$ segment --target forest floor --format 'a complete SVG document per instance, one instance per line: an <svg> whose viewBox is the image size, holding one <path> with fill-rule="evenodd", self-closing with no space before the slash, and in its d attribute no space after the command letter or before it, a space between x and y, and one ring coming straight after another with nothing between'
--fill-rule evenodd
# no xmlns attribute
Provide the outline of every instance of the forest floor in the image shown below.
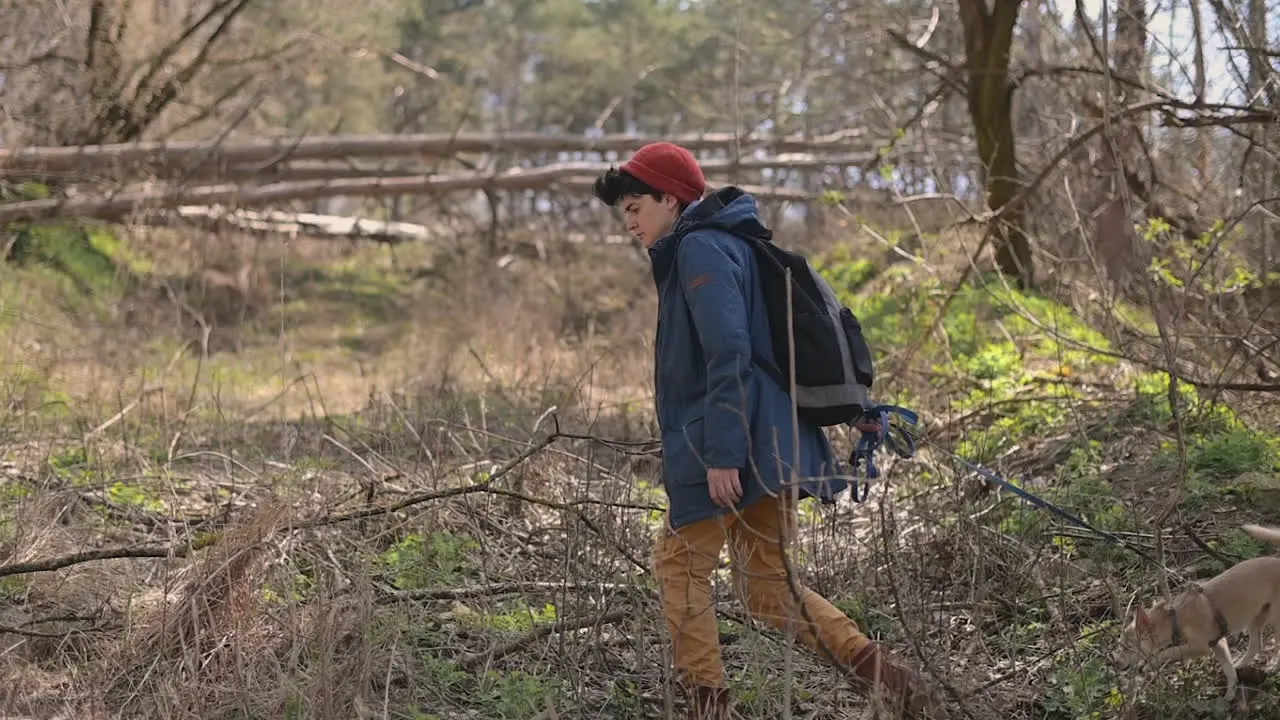
<svg viewBox="0 0 1280 720"><path fill-rule="evenodd" d="M544 261L519 246L501 260L454 248L374 247L330 240L261 241L168 230L105 228L81 231L45 227L37 256L0 267L0 666L0 713L7 717L324 718L649 718L681 713L648 561L662 506L651 406L652 287L646 258L629 245L552 244ZM1125 614L1156 599L1160 569L1130 547L1163 560L1177 586L1270 550L1239 532L1242 522L1280 523L1280 443L1272 411L1262 401L1209 395L1181 386L1175 419L1167 378L1120 352L1116 337L1155 336L1139 309L1104 314L1080 302L1010 289L988 274L958 285L971 238L927 237L909 244L930 263L911 263L850 226L816 258L861 318L887 372L881 399L920 411L919 453L907 461L880 457L885 476L866 502L804 507L797 572L880 641L951 688L958 718L1227 718L1222 675L1209 659L1151 673L1121 674L1109 660ZM732 596L726 563L715 581L725 658L739 712L747 718L860 718L865 702L813 655L748 619ZM959 460L980 464L1124 539L1129 549L1096 537L988 482ZM1242 694L1254 717L1280 717L1273 680ZM241 287L226 281L246 258L258 269ZM833 429L832 440L846 452L851 439ZM880 233L889 244L907 243L907 235Z"/></svg>

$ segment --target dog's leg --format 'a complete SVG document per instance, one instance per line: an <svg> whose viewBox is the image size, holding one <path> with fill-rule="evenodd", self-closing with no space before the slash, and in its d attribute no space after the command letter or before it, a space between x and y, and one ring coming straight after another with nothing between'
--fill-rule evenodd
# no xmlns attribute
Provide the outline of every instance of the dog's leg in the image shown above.
<svg viewBox="0 0 1280 720"><path fill-rule="evenodd" d="M1238 677L1235 668L1232 664L1229 648L1226 639L1222 638L1212 646L1213 655L1218 661L1227 681L1227 686L1223 701L1230 702L1234 697L1237 689Z"/></svg>
<svg viewBox="0 0 1280 720"><path fill-rule="evenodd" d="M1250 665L1262 650L1262 631L1265 625L1266 616L1260 614L1252 620L1248 627L1249 641L1245 654L1236 662L1232 664L1238 669Z"/></svg>
<svg viewBox="0 0 1280 720"><path fill-rule="evenodd" d="M1153 665L1158 667L1174 661L1182 661L1188 658L1205 654L1205 649L1186 645L1180 645L1163 649L1153 658Z"/></svg>
<svg viewBox="0 0 1280 720"><path fill-rule="evenodd" d="M1280 604L1273 603L1267 619L1262 625L1264 627L1269 626L1274 633L1280 633ZM1268 674L1272 674L1280 669L1280 656L1276 656L1268 663L1264 669Z"/></svg>

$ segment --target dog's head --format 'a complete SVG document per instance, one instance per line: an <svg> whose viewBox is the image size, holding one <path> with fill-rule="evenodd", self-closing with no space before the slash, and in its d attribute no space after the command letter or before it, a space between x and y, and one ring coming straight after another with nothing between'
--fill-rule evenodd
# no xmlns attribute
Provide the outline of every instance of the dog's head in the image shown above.
<svg viewBox="0 0 1280 720"><path fill-rule="evenodd" d="M1174 614L1166 601L1161 600L1149 609L1139 609L1133 618L1121 633L1114 659L1117 665L1123 668L1128 668L1142 663L1147 659L1170 646L1173 640Z"/></svg>

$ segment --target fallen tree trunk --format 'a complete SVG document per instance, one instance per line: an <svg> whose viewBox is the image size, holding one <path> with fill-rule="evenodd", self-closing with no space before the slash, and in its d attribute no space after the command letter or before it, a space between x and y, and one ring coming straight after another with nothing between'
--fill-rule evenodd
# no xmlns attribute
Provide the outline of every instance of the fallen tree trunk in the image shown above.
<svg viewBox="0 0 1280 720"><path fill-rule="evenodd" d="M184 183L225 183L260 184L280 182L383 178L436 175L436 170L416 164L398 164L386 166L338 161L286 161L266 167L243 164L225 168L209 167L188 177L182 177ZM718 174L729 175L743 171L776 170L818 170L830 168L866 167L880 160L877 153L854 153L834 155L817 155L809 153L789 153L763 158L713 158L702 160L699 164L708 175ZM928 162L923 151L898 151L894 159L916 162ZM52 175L30 175L20 178L26 180L62 179ZM608 163L583 164L601 171L609 167ZM526 170L541 169L535 166Z"/></svg>
<svg viewBox="0 0 1280 720"><path fill-rule="evenodd" d="M179 206L174 212L143 219L149 224L170 226L181 223L188 223L211 229L227 226L251 233L369 240L386 244L453 240L468 232L467 228L440 224L433 226L413 223L377 220L363 217L277 211L258 211L211 206ZM632 239L626 235L568 232L558 236L560 240L572 244L632 245ZM530 226L524 229L538 231Z"/></svg>
<svg viewBox="0 0 1280 720"><path fill-rule="evenodd" d="M801 202L811 201L816 198L817 194L800 189L779 187L775 186L733 183L760 200L787 200ZM556 183L558 185L584 191L590 191L595 181L595 176L580 176L567 178ZM713 183L709 187L715 187Z"/></svg>
<svg viewBox="0 0 1280 720"><path fill-rule="evenodd" d="M666 138L695 151L729 149L736 143L743 149L768 148L772 153L864 151L870 143L862 131L845 131L807 140L799 136L739 138L725 132L660 138L629 135L603 135L595 138L570 134L517 133L508 135L479 134L342 135L301 138L259 138L237 141L195 141L145 142L73 147L31 147L0 151L0 178L17 179L35 175L104 173L177 175L254 163L266 167L286 161L374 157L448 158L460 153L521 152L571 152L592 153L632 151L649 142Z"/></svg>
<svg viewBox="0 0 1280 720"><path fill-rule="evenodd" d="M547 188L555 185L587 189L605 165L590 163L566 163L528 170L514 169L494 174L474 173L452 175L367 178L287 182L247 188L231 183L200 187L127 192L103 197L77 197L27 201L0 205L0 223L41 220L58 217L75 217L114 221L124 220L130 215L191 205L226 205L238 207L264 206L279 202L306 200L337 196L378 197L433 194L460 191L490 190L509 191ZM743 186L761 198L807 200L813 197L809 192L785 188Z"/></svg>
<svg viewBox="0 0 1280 720"><path fill-rule="evenodd" d="M265 167L245 164L222 168L210 166L192 177L205 182L273 182L382 177L398 177L436 174L433 169L415 164L402 164L380 167L372 164L334 161L307 161L297 162L290 160ZM876 153L864 152L833 155L824 155L809 153L789 153L761 158L746 157L736 161L730 158L713 158L702 160L700 164L706 173L732 173L736 171L752 171L774 169L808 170L865 166L880 159ZM895 160L919 161L924 158L923 152L907 150L895 152ZM601 172L608 167L608 163L599 163Z"/></svg>
<svg viewBox="0 0 1280 720"><path fill-rule="evenodd" d="M357 238L392 244L427 241L448 233L420 224L349 216L271 211L234 210L219 206L198 206L186 205L175 208L176 220L211 226L227 225L250 232L293 235L305 235L341 238Z"/></svg>

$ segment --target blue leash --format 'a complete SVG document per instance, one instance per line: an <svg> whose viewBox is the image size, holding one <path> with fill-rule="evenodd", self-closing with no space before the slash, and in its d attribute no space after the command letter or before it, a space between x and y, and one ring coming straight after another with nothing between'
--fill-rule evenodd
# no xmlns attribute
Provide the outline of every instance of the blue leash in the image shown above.
<svg viewBox="0 0 1280 720"><path fill-rule="evenodd" d="M1049 511L1080 528L1085 529L1109 541L1121 546L1126 546L1142 555L1137 549L1127 545L1124 540L1109 532L1097 529L1083 519L1028 491L1015 485L983 467L958 456L950 451L926 440L931 447L971 470L1019 496L1028 502L1041 508Z"/></svg>
<svg viewBox="0 0 1280 720"><path fill-rule="evenodd" d="M910 458L915 454L916 448L913 438L904 430L891 424L891 415L897 415L913 426L918 423L919 417L916 412L894 405L878 405L866 411L864 416L868 421L873 417L878 418L879 430L862 430L861 436L849 458L852 472L852 483L851 494L855 502L862 503L867 498L872 482L860 483L858 477L860 464L865 464L867 480L874 480L880 476L880 469L875 465L874 454L883 445L887 445L890 451L901 458ZM859 495L859 485L863 489Z"/></svg>
<svg viewBox="0 0 1280 720"><path fill-rule="evenodd" d="M918 413L893 405L879 405L866 412L865 418L879 417L879 431L864 430L849 460L852 467L852 498L859 503L864 502L869 492L871 483L859 483L858 478L859 461L865 461L867 479L873 480L881 474L874 462L874 454L884 444L900 458L910 458L915 454L916 446L913 438L906 430L891 425L890 415L898 415L914 427L919 419ZM1037 507L1047 510L1074 525L1090 532L1110 542L1127 549L1156 566L1163 568L1162 564L1142 550L1133 546L1112 533L1095 528L1085 520L1034 494L1013 484L980 465L973 463L926 439L926 443L936 450ZM864 489L859 496L859 484Z"/></svg>

